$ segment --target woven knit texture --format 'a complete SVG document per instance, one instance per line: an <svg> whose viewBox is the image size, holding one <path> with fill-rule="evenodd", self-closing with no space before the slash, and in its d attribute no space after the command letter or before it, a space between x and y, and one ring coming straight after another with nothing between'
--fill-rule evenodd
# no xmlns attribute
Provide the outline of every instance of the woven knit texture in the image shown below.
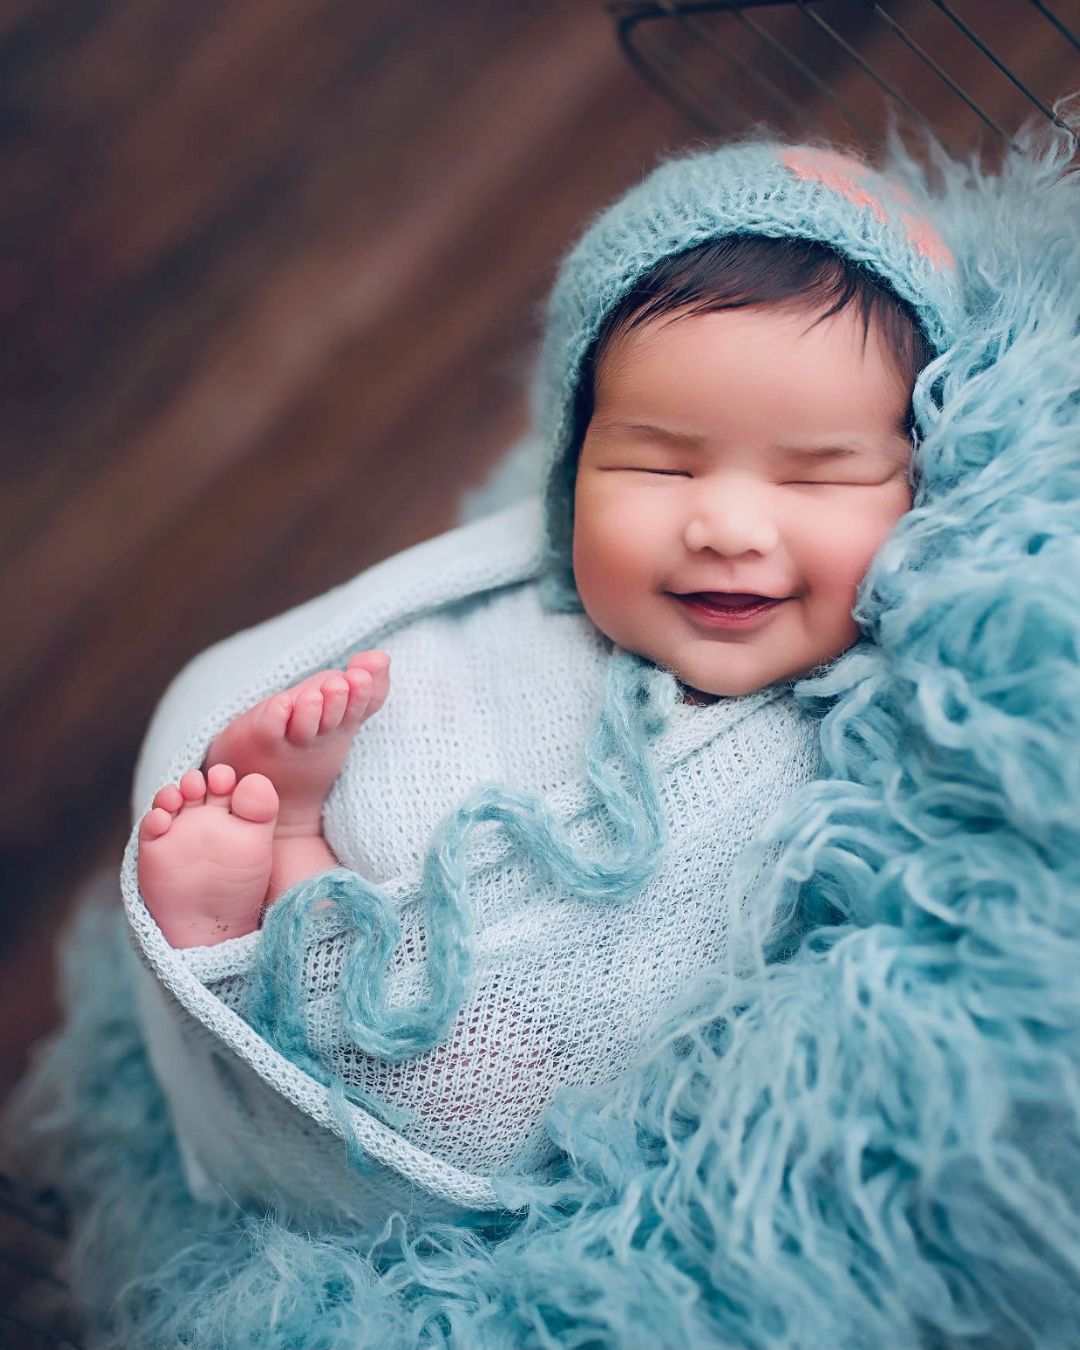
<svg viewBox="0 0 1080 1350"><path fill-rule="evenodd" d="M685 987L644 1050L610 1084L558 1092L544 1120L559 1155L538 1174L487 1178L511 1213L399 1214L374 1238L330 1210L293 1224L284 1211L192 1200L152 1057L170 1050L143 1040L134 999L159 997L164 1027L203 1026L212 1008L232 1066L265 1086L267 1067L282 1071L274 1096L295 1111L299 1070L206 987L227 970L195 969L165 947L131 892L133 854L126 861L129 918L152 976L136 981L113 923L90 911L68 945L67 1021L22 1089L13 1134L34 1170L69 1201L76 1237L69 1273L89 1320L88 1345L98 1347L539 1347L753 1350L1066 1350L1080 1321L1080 994L1075 977L1080 950L1080 245L1073 137L1052 131L993 175L941 159L931 215L956 260L960 317L917 391L919 498L872 563L856 608L866 639L793 696L817 727L820 776L788 796L744 857L769 857L745 903L728 906L722 956ZM191 765L230 708L285 683L274 650L261 652L246 688L221 689L216 657L187 672L182 702L220 709L178 735L166 718L149 732L143 767ZM312 670L341 645L344 609L362 605L364 631L379 632L378 569L362 597L341 587L289 624L289 660ZM362 1133L370 1185L407 1173L398 1130L377 1120ZM479 549L470 593L542 563L524 544L495 567ZM442 540L422 555L432 616L441 600ZM344 1104L328 1095L312 1137L337 1140ZM242 665L258 638L239 634L223 651ZM894 150L891 172L911 186L920 173ZM401 590L389 597L387 621L409 609ZM442 1179L457 1185L464 1172L436 1157ZM240 974L260 943L229 953ZM145 811L153 785L142 777L134 806Z"/></svg>
<svg viewBox="0 0 1080 1350"><path fill-rule="evenodd" d="M602 700L611 655L584 616L550 616L540 607L535 584L507 589L449 617L439 614L382 639L397 675L393 699L362 729L324 813L326 837L345 867L394 889L396 921L387 999L408 1018L397 1034L377 1033L374 1009L341 1006L342 971L350 960L372 973L387 959L358 941L354 925L314 943L305 937L310 906L275 905L258 954L264 984L260 1030L283 1045L282 1008L304 1007L294 1038L420 1149L480 1175L531 1167L555 1151L541 1114L559 1087L607 1083L633 1059L652 1021L688 978L715 962L723 948L733 862L770 814L817 770L816 728L781 687L699 709L679 705L670 733L657 742L664 853L643 887L635 879L586 894L580 881L541 871L541 861L502 828L484 831L469 852L471 991L444 1024L416 1023L431 980L432 954L447 926L431 910L423 866L428 841L480 783L510 783L542 798L574 850L601 861L622 856L627 848L606 804L581 784L582 750ZM281 967L301 946L309 953L295 992L282 984ZM630 812L627 825L637 841L647 842L649 823ZM243 985L214 989L243 1010ZM316 881L309 892L316 904L325 891Z"/></svg>
<svg viewBox="0 0 1080 1350"><path fill-rule="evenodd" d="M746 875L733 883L733 866L772 812L818 770L816 726L784 684L701 708L678 702L674 676L613 647L582 614L551 614L537 597L544 544L540 503L533 499L390 559L337 591L203 654L194 673L164 700L138 770L137 798L200 758L216 730L257 696L243 678L271 652L270 689L300 678L317 642L316 669L376 642L391 653L396 686L384 709L361 728L323 815L327 839L351 876L335 889L320 878L278 900L256 934L208 948L172 950L129 888L129 912L142 946L172 997L162 1015L163 988L139 982L145 1029L196 1193L270 1202L307 1215L315 1192L358 1225L382 1221L387 1207L373 1202L373 1161L401 1173L442 1202L473 1208L500 1204L491 1178L532 1168L558 1154L541 1117L559 1088L610 1082L640 1052L650 1026L691 978L721 958L731 905L750 889L765 859L745 859ZM631 706L630 690L644 678L652 684L637 716L622 716L622 746L597 711ZM335 1157L314 1123L343 1135ZM456 904L450 882L460 874L467 905ZM209 671L217 705L201 702ZM549 836L566 847L550 856L540 847ZM639 747L632 738L636 720L648 724Z"/></svg>

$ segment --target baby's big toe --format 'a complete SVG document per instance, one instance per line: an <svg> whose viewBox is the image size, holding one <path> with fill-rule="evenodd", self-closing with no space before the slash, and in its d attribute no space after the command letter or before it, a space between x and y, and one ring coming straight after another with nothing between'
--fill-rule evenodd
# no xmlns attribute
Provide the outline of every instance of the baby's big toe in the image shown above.
<svg viewBox="0 0 1080 1350"><path fill-rule="evenodd" d="M346 677L349 681L351 695L346 720L358 725L379 710L387 698L390 684L389 668L390 658L388 653L377 649L372 651L358 653L349 658L346 669Z"/></svg>
<svg viewBox="0 0 1080 1350"><path fill-rule="evenodd" d="M346 666L346 674L356 671L364 671L371 677L373 689L381 688L383 684L388 685L389 679L390 654L380 649L373 649L355 653L349 657Z"/></svg>
<svg viewBox="0 0 1080 1350"><path fill-rule="evenodd" d="M351 727L359 724L372 699L373 689L373 681L369 671L355 667L348 670L345 675L348 691L348 698L344 718L345 724Z"/></svg>
<svg viewBox="0 0 1080 1350"><path fill-rule="evenodd" d="M231 813L235 816L260 824L270 823L276 820L279 808L279 798L273 783L268 777L259 773L251 773L242 778L236 785L231 797Z"/></svg>

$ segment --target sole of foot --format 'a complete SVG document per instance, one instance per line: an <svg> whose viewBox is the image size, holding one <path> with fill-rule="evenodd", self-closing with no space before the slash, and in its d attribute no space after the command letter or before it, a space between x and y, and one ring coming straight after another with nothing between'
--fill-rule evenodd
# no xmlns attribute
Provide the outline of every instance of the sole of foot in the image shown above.
<svg viewBox="0 0 1080 1350"><path fill-rule="evenodd" d="M331 786L340 773L358 727L382 707L389 692L389 654L376 649L351 656L345 670L324 670L256 705L233 720L210 744L204 768L227 762L241 776L258 772L272 779L279 796L278 837L314 836L320 832L322 807Z"/></svg>
<svg viewBox="0 0 1080 1350"><path fill-rule="evenodd" d="M161 788L139 826L138 880L144 902L170 944L177 948L210 945L257 930L267 890L273 858L274 832L278 815L278 794L268 777L257 773L239 777L232 765L216 764L205 775L199 770L189 770L178 782Z"/></svg>

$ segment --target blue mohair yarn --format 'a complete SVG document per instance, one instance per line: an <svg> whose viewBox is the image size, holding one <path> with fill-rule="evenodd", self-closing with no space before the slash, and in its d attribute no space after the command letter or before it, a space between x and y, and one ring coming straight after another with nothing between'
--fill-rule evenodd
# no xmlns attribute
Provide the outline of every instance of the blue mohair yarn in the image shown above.
<svg viewBox="0 0 1080 1350"><path fill-rule="evenodd" d="M494 823L523 850L538 874L582 900L617 903L641 890L662 855L667 836L649 755L649 740L665 726L677 696L672 678L637 655L615 647L609 663L603 708L585 753L586 776L615 828L615 855L609 859L583 856L553 813L534 795L491 785L478 788L436 828L426 853L422 877L425 906L426 974L431 993L421 1004L398 1007L387 1004L386 977L402 933L392 906L375 884L344 868L307 880L292 889L266 913L243 1015L285 1055L326 1083L327 1075L309 1047L302 993L311 922L332 913L343 920L353 937L340 982L342 1024L351 1040L368 1054L395 1062L435 1046L447 1035L472 985L472 918L467 885L467 849L479 826ZM365 1098L380 1117L384 1110ZM615 766L625 769L624 784Z"/></svg>
<svg viewBox="0 0 1080 1350"><path fill-rule="evenodd" d="M1068 167L1076 139L1051 129L1008 158L999 177L936 155L935 214L957 259L963 321L917 388L919 495L867 573L856 608L867 638L795 693L820 720L823 775L789 802L760 848L779 844L779 859L734 922L725 962L690 988L640 1061L613 1085L560 1093L548 1119L565 1153L559 1174L506 1187L519 1217L486 1227L429 1224L407 1232L396 1218L373 1245L332 1230L298 1232L263 1214L197 1207L184 1190L170 1133L127 999L122 916L88 913L67 942L66 1027L43 1051L20 1096L12 1137L70 1204L75 1237L69 1266L93 1347L319 1350L542 1347L549 1350L1066 1350L1080 1342L1080 522L1080 183ZM894 145L891 171L919 178Z"/></svg>

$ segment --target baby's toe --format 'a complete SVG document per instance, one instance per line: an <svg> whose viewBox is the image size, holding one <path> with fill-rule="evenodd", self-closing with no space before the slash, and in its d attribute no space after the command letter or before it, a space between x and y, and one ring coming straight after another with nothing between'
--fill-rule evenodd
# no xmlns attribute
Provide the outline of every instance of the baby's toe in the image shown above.
<svg viewBox="0 0 1080 1350"><path fill-rule="evenodd" d="M236 772L230 765L223 763L212 765L207 771L206 776L208 792L208 800L211 804L228 807L228 795L233 791L236 784Z"/></svg>
<svg viewBox="0 0 1080 1350"><path fill-rule="evenodd" d="M259 710L256 729L261 740L274 746L284 740L294 705L294 695L292 691L286 691L266 699Z"/></svg>
<svg viewBox="0 0 1080 1350"><path fill-rule="evenodd" d="M353 668L346 672L345 678L348 686L348 699L343 721L348 726L358 726L372 701L373 685L371 676L365 669Z"/></svg>
<svg viewBox="0 0 1080 1350"><path fill-rule="evenodd" d="M172 823L173 816L165 807L155 806L143 818L141 822L138 836L139 842L143 843L157 839L167 833Z"/></svg>
<svg viewBox="0 0 1080 1350"><path fill-rule="evenodd" d="M373 675L373 683L371 696L366 713L369 717L379 710L385 702L389 692L390 685L389 672L387 667Z"/></svg>
<svg viewBox="0 0 1080 1350"><path fill-rule="evenodd" d="M279 801L277 792L271 780L263 774L251 773L240 779L232 793L230 807L232 814L247 820L262 824L273 822L278 815Z"/></svg>
<svg viewBox="0 0 1080 1350"><path fill-rule="evenodd" d="M355 653L347 661L346 672L363 671L370 675L375 690L388 683L388 672L391 658L389 654L379 648Z"/></svg>
<svg viewBox="0 0 1080 1350"><path fill-rule="evenodd" d="M323 698L320 688L306 689L297 697L286 732L287 739L294 745L310 746L318 732L323 708Z"/></svg>
<svg viewBox="0 0 1080 1350"><path fill-rule="evenodd" d="M206 783L202 772L196 768L185 773L180 779L179 788L184 804L191 804L204 800L206 793Z"/></svg>
<svg viewBox="0 0 1080 1350"><path fill-rule="evenodd" d="M371 685L367 695L367 703L356 715L358 719L371 717L383 706L389 693L391 656L385 650L373 649L356 653L348 659L346 674L350 676L357 672L364 672L371 677ZM350 706L350 713L354 712Z"/></svg>
<svg viewBox="0 0 1080 1350"><path fill-rule="evenodd" d="M171 814L175 814L183 806L184 799L176 784L167 784L160 789L155 796L152 803L155 808L161 808Z"/></svg>
<svg viewBox="0 0 1080 1350"><path fill-rule="evenodd" d="M345 676L340 672L336 672L326 678L321 687L323 706L319 729L320 734L334 731L340 726L345 713L350 694L350 686Z"/></svg>

